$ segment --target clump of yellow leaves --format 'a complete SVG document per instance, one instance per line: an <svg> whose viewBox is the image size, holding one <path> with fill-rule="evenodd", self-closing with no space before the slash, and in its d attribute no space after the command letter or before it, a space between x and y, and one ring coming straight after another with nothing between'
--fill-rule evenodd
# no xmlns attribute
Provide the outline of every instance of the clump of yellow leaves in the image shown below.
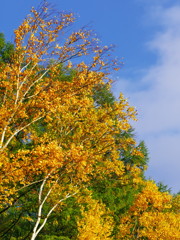
<svg viewBox="0 0 180 240"><path fill-rule="evenodd" d="M114 224L113 219L110 215L110 212L108 212L104 204L103 204L92 198L91 199L90 191L88 196L84 199L84 203L88 204L87 206L82 208L82 215L80 219L78 221L78 228L79 234L77 238L79 240L109 240L113 239L111 236L113 228L113 224ZM82 199L79 200L82 202Z"/></svg>
<svg viewBox="0 0 180 240"><path fill-rule="evenodd" d="M177 201L172 199L172 196L166 192L163 193L159 191L155 183L151 181L146 181L148 182L144 182L144 187L141 193L138 194L135 201L133 205L125 215L125 216L121 218L120 223L120 231L119 235L117 239L142 239L146 238L152 240L160 240L158 239L167 240L178 240L180 235L180 213L173 210L173 205L176 205Z"/></svg>

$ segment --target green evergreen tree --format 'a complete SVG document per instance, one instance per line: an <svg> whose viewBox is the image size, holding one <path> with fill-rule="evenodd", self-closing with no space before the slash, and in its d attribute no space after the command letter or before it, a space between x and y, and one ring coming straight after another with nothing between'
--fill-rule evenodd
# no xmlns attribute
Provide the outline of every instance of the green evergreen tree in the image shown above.
<svg viewBox="0 0 180 240"><path fill-rule="evenodd" d="M0 64L5 63L11 63L12 60L11 59L12 55L14 51L14 45L12 43L8 42L5 41L5 38L3 33L0 33Z"/></svg>

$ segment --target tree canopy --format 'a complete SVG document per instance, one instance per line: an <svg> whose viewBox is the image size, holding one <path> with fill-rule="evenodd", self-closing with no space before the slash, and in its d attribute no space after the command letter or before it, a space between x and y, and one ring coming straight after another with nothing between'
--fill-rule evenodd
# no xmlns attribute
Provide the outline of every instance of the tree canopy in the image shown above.
<svg viewBox="0 0 180 240"><path fill-rule="evenodd" d="M136 120L137 113L134 108L130 106L122 93L117 100L111 91L111 83L110 74L112 70L118 70L121 65L117 60L111 59L111 47L101 47L91 30L84 28L70 33L70 27L76 19L72 13L56 12L45 0L37 10L33 8L29 14L15 32L14 44L6 43L4 35L0 33L0 178L1 182L0 191L0 211L1 215L0 235L2 239L29 239L62 240L75 239L79 240L122 239L179 239L180 229L179 195L173 196L169 193L160 189L154 182L145 180L144 172L147 168L148 154L144 142L136 143L130 120Z"/></svg>

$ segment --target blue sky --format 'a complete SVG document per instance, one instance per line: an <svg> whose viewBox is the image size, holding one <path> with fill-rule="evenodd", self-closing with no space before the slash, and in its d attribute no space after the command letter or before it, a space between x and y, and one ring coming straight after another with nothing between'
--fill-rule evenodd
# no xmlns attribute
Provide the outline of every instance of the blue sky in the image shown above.
<svg viewBox="0 0 180 240"><path fill-rule="evenodd" d="M121 91L129 100L130 104L137 108L139 115L139 121L132 125L135 127L137 139L144 140L149 150L150 160L147 176L168 185L175 192L180 191L180 89L180 2L177 0L132 0L125 1L121 0L93 0L89 1L79 0L49 0L59 10L71 11L77 14L77 23L74 24L76 28L89 24L91 28L95 30L104 45L114 44L116 47L114 55L124 59L124 66L118 73L111 75L115 82L113 88L116 97ZM32 6L37 6L41 0L7 0L1 2L1 8L0 21L1 25L0 32L3 32L8 40L13 41L13 32L21 22Z"/></svg>

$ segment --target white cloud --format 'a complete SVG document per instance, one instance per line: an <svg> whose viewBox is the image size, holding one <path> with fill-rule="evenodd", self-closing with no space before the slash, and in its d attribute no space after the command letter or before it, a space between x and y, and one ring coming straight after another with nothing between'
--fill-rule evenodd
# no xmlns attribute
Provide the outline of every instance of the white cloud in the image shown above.
<svg viewBox="0 0 180 240"><path fill-rule="evenodd" d="M141 139L144 139L148 147L150 154L150 161L148 175L151 175L156 181L162 181L170 187L176 192L180 190L180 6L174 6L167 8L157 6L152 8L151 18L159 27L152 40L147 43L148 49L155 52L157 56L157 60L155 64L147 69L140 81L133 84L133 80L126 80L120 79L118 84L117 84L122 91L124 90L126 96L130 97L130 103L138 108L139 116L139 122L135 125L136 131Z"/></svg>

